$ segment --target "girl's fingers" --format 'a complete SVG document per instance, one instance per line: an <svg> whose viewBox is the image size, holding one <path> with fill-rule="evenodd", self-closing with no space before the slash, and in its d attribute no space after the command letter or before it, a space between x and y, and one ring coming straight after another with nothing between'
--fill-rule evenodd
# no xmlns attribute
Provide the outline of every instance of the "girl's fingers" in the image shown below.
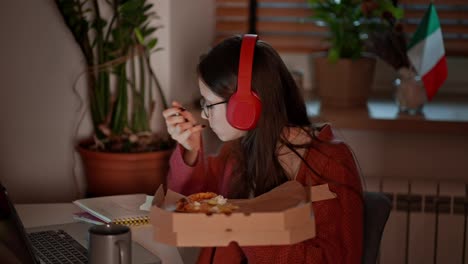
<svg viewBox="0 0 468 264"><path fill-rule="evenodd" d="M187 110L179 103L180 102L175 101L173 101L172 104L173 107L176 108L180 109L182 113L183 112Z"/></svg>
<svg viewBox="0 0 468 264"><path fill-rule="evenodd" d="M163 114L164 118L167 118L171 116L176 116L183 115L183 111L184 113L186 110L181 104L176 101L173 101L172 103L172 107L165 110L161 113Z"/></svg>
<svg viewBox="0 0 468 264"><path fill-rule="evenodd" d="M172 107L167 109L163 111L163 115L166 120L167 129L172 138L180 143L183 142L189 138L191 134L202 130L206 126L202 125L197 125L198 121L194 118L193 114L188 111L177 101L172 101Z"/></svg>
<svg viewBox="0 0 468 264"><path fill-rule="evenodd" d="M197 125L197 120L194 118L192 113L188 111L183 111L179 113L190 122L195 125L196 123Z"/></svg>
<svg viewBox="0 0 468 264"><path fill-rule="evenodd" d="M175 137L179 137L181 133L182 134L187 130L193 127L194 127L194 125L186 120L184 121L186 122L177 122L173 125L168 125L168 131L171 136L175 139Z"/></svg>
<svg viewBox="0 0 468 264"><path fill-rule="evenodd" d="M193 125L193 124L189 122L185 122L187 123L181 123L176 125L175 127L176 131L184 132L186 130L194 126Z"/></svg>
<svg viewBox="0 0 468 264"><path fill-rule="evenodd" d="M179 102L175 101L173 101L172 104L173 107L166 110L163 114L166 117L173 115L177 115L178 114L184 117L190 122L195 125L196 123L197 125L197 121L194 117L193 114L186 110Z"/></svg>
<svg viewBox="0 0 468 264"><path fill-rule="evenodd" d="M178 138L179 143L180 142L183 142L187 140L191 135L202 130L205 126L203 125L197 125L192 127L188 129L186 129L183 133L182 132Z"/></svg>
<svg viewBox="0 0 468 264"><path fill-rule="evenodd" d="M163 111L162 113L164 117L165 118L169 118L167 117L181 115L182 110L181 108L171 107L173 108L169 108ZM184 110L185 112L185 109Z"/></svg>
<svg viewBox="0 0 468 264"><path fill-rule="evenodd" d="M166 118L166 124L169 125L174 125L176 124L188 122L188 119L184 118L186 117L180 116L168 116L170 117Z"/></svg>
<svg viewBox="0 0 468 264"><path fill-rule="evenodd" d="M172 104L173 107L178 107L179 108L183 106L177 101L173 101Z"/></svg>

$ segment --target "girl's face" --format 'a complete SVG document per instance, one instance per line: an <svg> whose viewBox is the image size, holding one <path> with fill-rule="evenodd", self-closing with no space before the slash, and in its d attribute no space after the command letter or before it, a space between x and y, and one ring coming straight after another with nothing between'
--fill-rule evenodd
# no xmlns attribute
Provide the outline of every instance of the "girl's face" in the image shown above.
<svg viewBox="0 0 468 264"><path fill-rule="evenodd" d="M209 121L209 125L219 138L224 142L234 140L243 137L246 133L246 131L239 130L231 126L228 122L226 116L226 107L227 103L220 104L207 108L208 117L202 112L201 116ZM199 86L200 92L202 96L205 100L205 105L209 105L225 101L223 98L218 96L212 92L199 77Z"/></svg>

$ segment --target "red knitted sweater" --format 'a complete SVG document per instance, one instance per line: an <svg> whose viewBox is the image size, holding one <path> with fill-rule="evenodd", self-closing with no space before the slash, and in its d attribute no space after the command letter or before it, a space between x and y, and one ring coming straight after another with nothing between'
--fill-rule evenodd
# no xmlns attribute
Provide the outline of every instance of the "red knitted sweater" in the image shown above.
<svg viewBox="0 0 468 264"><path fill-rule="evenodd" d="M347 145L335 139L330 126L325 126L319 132L313 146L306 153L305 160L322 176L320 178L313 174L305 164L301 164L296 180L305 185L316 185L328 183L331 191L337 194L337 199L316 202L312 205L314 212L316 224L316 237L293 245L275 246L258 246L240 247L233 242L227 247L218 247L213 253L213 248L203 248L199 256L198 263L210 263L214 255L213 263L240 263L244 255L250 263L361 263L363 231L363 216L362 189L358 171L351 152ZM228 159L229 150L226 145L221 148L219 155L215 157L204 157L203 151L200 151L198 160L193 167L185 164L182 157L183 148L179 147L173 152L170 162L170 169L168 177L168 188L186 195L203 191L212 191L227 196L232 164Z"/></svg>

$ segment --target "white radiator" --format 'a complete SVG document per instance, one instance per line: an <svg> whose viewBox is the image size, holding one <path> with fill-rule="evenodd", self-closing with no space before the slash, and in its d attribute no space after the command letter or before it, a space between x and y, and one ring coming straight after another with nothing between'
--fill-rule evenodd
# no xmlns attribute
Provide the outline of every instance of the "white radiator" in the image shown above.
<svg viewBox="0 0 468 264"><path fill-rule="evenodd" d="M392 201L393 207L382 237L379 264L396 264L401 263L406 264L451 263L468 263L466 254L467 250L466 214L465 207L467 199L467 184L462 182L422 180L383 179L367 178L366 183L366 190L386 193Z"/></svg>

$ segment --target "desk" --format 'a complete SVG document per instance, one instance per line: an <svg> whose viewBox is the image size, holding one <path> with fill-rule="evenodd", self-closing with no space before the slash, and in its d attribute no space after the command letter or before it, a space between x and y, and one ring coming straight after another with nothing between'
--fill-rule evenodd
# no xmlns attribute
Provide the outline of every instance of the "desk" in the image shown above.
<svg viewBox="0 0 468 264"><path fill-rule="evenodd" d="M16 204L15 207L23 223L25 228L29 228L50 225L62 224L75 222L72 216L73 213L83 211L72 203L56 203L54 204ZM132 227L132 240L137 242L151 252L161 258L163 264L169 263L173 264L194 263L198 257L199 249L195 248L178 248L153 241L153 228L149 225L137 227Z"/></svg>

